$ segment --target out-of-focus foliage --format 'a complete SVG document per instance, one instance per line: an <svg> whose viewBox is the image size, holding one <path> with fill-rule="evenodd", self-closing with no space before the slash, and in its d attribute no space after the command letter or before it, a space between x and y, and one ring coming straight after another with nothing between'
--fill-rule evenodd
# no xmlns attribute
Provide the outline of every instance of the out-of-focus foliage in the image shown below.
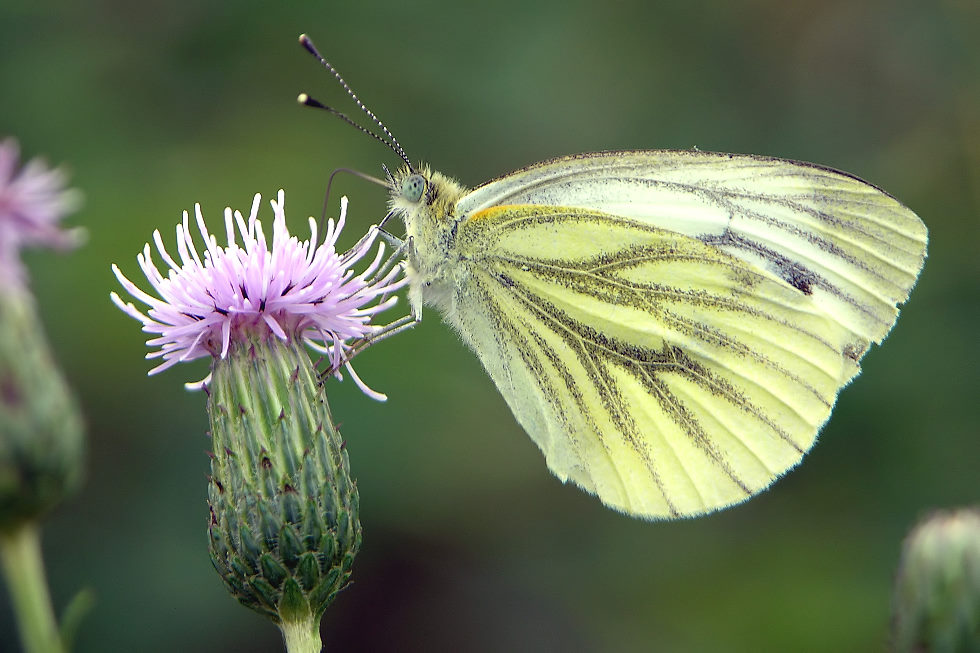
<svg viewBox="0 0 980 653"><path fill-rule="evenodd" d="M17 136L26 155L68 162L87 202L74 221L89 229L89 245L70 255L34 254L27 261L53 347L85 409L91 442L87 485L45 524L45 542L53 593L60 606L82 585L91 584L99 600L78 634L78 651L269 651L280 646L278 632L227 595L207 556L206 400L181 386L206 374L202 365L149 378L139 326L110 305L111 261L136 275L135 256L155 227L170 234L182 210L199 200L209 216L230 203L246 210L254 193L287 189L294 231L304 232L300 216L318 213L329 171L344 166L375 174L399 161L380 145L324 114L296 106L298 91L355 112L340 90L294 41L307 31L411 154L471 185L549 156L600 149L665 147L759 153L809 160L850 171L888 190L920 214L930 229L929 260L892 336L865 359L864 372L842 395L834 416L801 467L747 504L701 520L645 524L613 513L579 491L559 485L472 357L431 312L421 327L370 350L357 361L360 376L391 399L376 405L348 382L327 386L359 484L364 541L349 587L328 610L322 630L327 650L634 651L879 650L887 640L891 587L903 535L927 509L977 502L980 265L980 9L970 0L785 3L774 0L686 3L544 1L477 3L412 3L41 2L6 0L0 10L0 133ZM350 195L349 239L383 216L385 192L346 175L334 183L333 214L340 194ZM0 599L0 650L16 650L6 593Z"/></svg>

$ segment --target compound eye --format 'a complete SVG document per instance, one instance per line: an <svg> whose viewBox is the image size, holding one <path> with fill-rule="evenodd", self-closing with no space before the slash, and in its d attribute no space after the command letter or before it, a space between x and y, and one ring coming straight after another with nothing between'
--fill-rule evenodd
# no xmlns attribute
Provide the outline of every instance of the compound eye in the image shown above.
<svg viewBox="0 0 980 653"><path fill-rule="evenodd" d="M424 177L418 174L414 174L405 178L402 183L401 193L402 197L412 202L419 202L421 199L426 187L426 182Z"/></svg>

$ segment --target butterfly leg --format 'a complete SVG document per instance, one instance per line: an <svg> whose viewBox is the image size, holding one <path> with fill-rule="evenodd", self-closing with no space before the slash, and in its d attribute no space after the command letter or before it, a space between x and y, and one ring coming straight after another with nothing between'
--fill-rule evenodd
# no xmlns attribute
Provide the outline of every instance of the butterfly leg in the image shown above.
<svg viewBox="0 0 980 653"><path fill-rule="evenodd" d="M398 247L403 246L403 241L384 229L385 224L395 215L395 211L389 211L382 219L377 226L380 232L381 237L393 246Z"/></svg>
<svg viewBox="0 0 980 653"><path fill-rule="evenodd" d="M324 379L337 373L340 368L348 364L357 355L373 345L392 336L412 328L422 320L410 314L381 327L376 331L368 336L357 340L346 346L342 357L336 366L331 366L320 373L320 378Z"/></svg>
<svg viewBox="0 0 980 653"><path fill-rule="evenodd" d="M387 338L412 328L421 321L421 312L413 305L410 314L381 327L369 335L354 341L344 346L344 353L337 365L330 367L321 374L321 378L336 374L340 368L348 364L355 356L371 346ZM345 256L358 250L369 239L373 237L376 233L392 244L394 248L372 277L383 278L389 275L396 266L406 266L404 259L406 252L414 253L414 247L411 239L404 240L398 239L379 227L373 227ZM388 292L378 297L381 304L390 296Z"/></svg>
<svg viewBox="0 0 980 653"><path fill-rule="evenodd" d="M406 274L410 281L408 297L412 316L416 323L421 322L422 318L422 284L417 282L418 272L418 256L413 238L409 237L406 243L408 252L407 257L408 264Z"/></svg>
<svg viewBox="0 0 980 653"><path fill-rule="evenodd" d="M359 246L375 232L394 248L378 271L373 275L378 279L388 274L397 264L402 263L401 259L407 258L407 266L408 274L411 275L414 268L411 262L417 260L414 242L412 238L400 239L383 229L381 225L391 214L390 212L378 226L373 227L345 256L357 250ZM409 299L411 306L411 316L415 324L422 321L421 309L421 301L417 301L410 295ZM381 301L387 300L388 295L381 296Z"/></svg>

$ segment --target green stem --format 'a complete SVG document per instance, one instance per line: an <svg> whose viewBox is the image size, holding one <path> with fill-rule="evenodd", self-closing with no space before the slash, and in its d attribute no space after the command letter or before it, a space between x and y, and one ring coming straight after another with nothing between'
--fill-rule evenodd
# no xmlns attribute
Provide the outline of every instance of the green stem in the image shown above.
<svg viewBox="0 0 980 653"><path fill-rule="evenodd" d="M11 531L0 532L0 560L12 600L14 610L19 626L22 643L26 653L64 653L47 586L41 549L39 528L35 522L27 522Z"/></svg>
<svg viewBox="0 0 980 653"><path fill-rule="evenodd" d="M284 636L287 653L321 653L322 645L319 633L319 620L310 615L308 619L297 621L283 621L279 626Z"/></svg>

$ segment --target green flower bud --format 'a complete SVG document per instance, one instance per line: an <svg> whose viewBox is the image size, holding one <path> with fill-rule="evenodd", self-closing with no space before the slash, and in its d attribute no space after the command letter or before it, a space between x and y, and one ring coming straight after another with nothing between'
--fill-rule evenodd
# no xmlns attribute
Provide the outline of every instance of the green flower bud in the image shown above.
<svg viewBox="0 0 980 653"><path fill-rule="evenodd" d="M226 358L214 360L209 388L209 411L213 444L212 475L209 488L211 560L229 590L242 604L270 618L282 628L289 650L320 651L319 623L325 609L347 583L361 539L357 489L350 476L348 458L309 356L300 345L268 334L232 343Z"/></svg>
<svg viewBox="0 0 980 653"><path fill-rule="evenodd" d="M84 441L81 415L65 381L53 360L30 294L22 287L9 287L0 293L0 531L12 531L27 522L38 518L78 487L82 475Z"/></svg>
<svg viewBox="0 0 980 653"><path fill-rule="evenodd" d="M893 645L896 652L980 652L980 509L973 508L949 512L935 512L913 529L906 539L896 582L894 602Z"/></svg>

